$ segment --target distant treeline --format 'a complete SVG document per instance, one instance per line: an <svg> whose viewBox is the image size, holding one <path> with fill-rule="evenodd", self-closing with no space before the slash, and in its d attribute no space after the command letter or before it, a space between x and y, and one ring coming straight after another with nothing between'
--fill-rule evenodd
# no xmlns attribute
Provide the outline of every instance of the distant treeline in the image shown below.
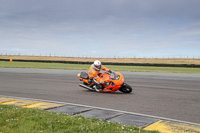
<svg viewBox="0 0 200 133"><path fill-rule="evenodd" d="M107 62L103 62L104 65L114 65L129 66L147 66L162 67L179 67L194 68L200 68L200 65L190 64L159 64L143 63L123 63ZM58 63L73 64L91 64L94 62L88 62L72 61L60 61L44 60L26 60L18 59L14 59L11 61L22 62L33 62L48 63ZM10 59L0 59L0 61L10 61Z"/></svg>

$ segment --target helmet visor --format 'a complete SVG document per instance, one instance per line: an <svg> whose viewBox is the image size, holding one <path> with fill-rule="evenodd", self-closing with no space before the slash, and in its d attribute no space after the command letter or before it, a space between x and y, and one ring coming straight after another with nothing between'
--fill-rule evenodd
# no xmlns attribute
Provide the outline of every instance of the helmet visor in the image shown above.
<svg viewBox="0 0 200 133"><path fill-rule="evenodd" d="M95 65L96 68L100 69L101 67L101 65Z"/></svg>

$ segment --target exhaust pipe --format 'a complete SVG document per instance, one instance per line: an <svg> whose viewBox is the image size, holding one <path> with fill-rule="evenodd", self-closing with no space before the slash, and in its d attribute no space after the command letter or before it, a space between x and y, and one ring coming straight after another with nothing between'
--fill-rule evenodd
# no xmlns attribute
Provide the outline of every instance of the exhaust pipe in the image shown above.
<svg viewBox="0 0 200 133"><path fill-rule="evenodd" d="M79 86L80 86L87 89L95 91L94 90L94 89L83 84L79 84Z"/></svg>

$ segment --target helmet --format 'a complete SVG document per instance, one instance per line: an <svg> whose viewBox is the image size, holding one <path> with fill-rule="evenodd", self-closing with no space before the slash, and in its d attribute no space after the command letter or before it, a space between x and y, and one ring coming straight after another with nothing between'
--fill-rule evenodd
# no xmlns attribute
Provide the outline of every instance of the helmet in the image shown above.
<svg viewBox="0 0 200 133"><path fill-rule="evenodd" d="M99 60L95 60L94 62L94 66L96 70L100 70L101 66L101 62Z"/></svg>

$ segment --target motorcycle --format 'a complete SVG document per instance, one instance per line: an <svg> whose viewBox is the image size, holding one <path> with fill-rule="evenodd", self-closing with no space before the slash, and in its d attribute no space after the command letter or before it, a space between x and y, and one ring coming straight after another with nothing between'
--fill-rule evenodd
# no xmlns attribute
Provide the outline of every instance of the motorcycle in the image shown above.
<svg viewBox="0 0 200 133"><path fill-rule="evenodd" d="M123 81L126 81L124 80L124 76L120 73L118 72L114 72L114 71L111 73L106 72L104 73L100 73L99 76L101 78L105 81L109 83L109 86L103 85L102 84L102 88L101 92L114 92L119 90L120 92L127 93L131 93L132 91L132 87ZM78 86L80 86L89 90L95 91L96 84L92 82L88 82L89 77L87 73L85 72L80 72L82 73L78 73L77 75L80 80L80 81L84 81Z"/></svg>

